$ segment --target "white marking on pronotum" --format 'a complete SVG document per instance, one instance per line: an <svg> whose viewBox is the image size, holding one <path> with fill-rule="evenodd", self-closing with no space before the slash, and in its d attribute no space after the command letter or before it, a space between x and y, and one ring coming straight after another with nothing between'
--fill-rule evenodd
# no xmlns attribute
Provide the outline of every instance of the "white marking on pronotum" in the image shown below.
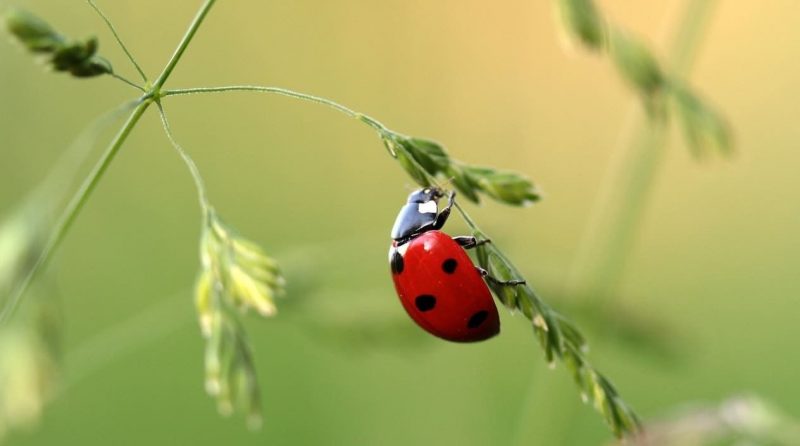
<svg viewBox="0 0 800 446"><path fill-rule="evenodd" d="M399 253L403 258L408 248L409 243L408 242L400 245L396 247L394 246L390 247L389 254L389 260L391 263L392 257L395 251Z"/></svg>
<svg viewBox="0 0 800 446"><path fill-rule="evenodd" d="M438 208L437 207L437 203L432 200L422 203L421 202L418 206L418 211L421 213L437 213Z"/></svg>
<svg viewBox="0 0 800 446"><path fill-rule="evenodd" d="M400 254L400 255L404 257L408 248L409 243L405 243L403 244L398 246L397 249L397 250Z"/></svg>

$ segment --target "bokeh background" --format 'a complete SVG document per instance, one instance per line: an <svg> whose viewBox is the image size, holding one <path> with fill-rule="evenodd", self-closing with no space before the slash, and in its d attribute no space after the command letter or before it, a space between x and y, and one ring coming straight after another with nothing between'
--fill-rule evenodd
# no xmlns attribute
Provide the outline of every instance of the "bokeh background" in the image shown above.
<svg viewBox="0 0 800 446"><path fill-rule="evenodd" d="M203 390L202 347L190 293L198 266L199 213L191 179L151 113L139 124L59 251L52 271L66 322L62 385L38 426L11 434L9 444L597 444L611 438L599 415L581 402L564 369L548 370L527 322L502 310L503 335L479 345L457 345L433 339L410 322L395 297L386 262L389 229L412 184L367 127L323 107L268 95L238 94L170 98L165 104L177 137L198 162L217 208L240 232L262 243L284 266L290 287L276 319L248 321L263 391L265 424L261 432L248 432L241 417L221 418ZM532 177L545 193L543 202L522 210L488 202L469 211L555 307L566 308L562 291L609 163L620 147L627 114L639 112L637 99L606 59L565 46L550 1L296 1L218 3L169 83L170 88L248 83L281 86L331 98L375 117L400 132L441 140L454 157L475 164L512 168ZM608 336L613 329L581 312L594 363L615 382L623 396L647 419L658 418L692 402L716 402L736 394L755 393L790 414L800 414L797 301L800 290L800 202L798 198L800 87L800 3L792 0L719 2L699 50L690 82L728 116L736 135L736 156L695 161L677 131L671 136L615 305L625 305L627 318L653 322L670 352ZM0 212L7 213L44 178L72 139L95 117L135 95L135 91L109 78L80 81L45 71L16 45L0 38ZM147 72L159 73L200 2L99 1ZM99 35L102 51L122 73L134 75L102 23L83 1L14 0L1 3L29 8L72 36ZM662 56L665 39L678 20L684 1L605 0L599 3L610 18L641 36ZM450 232L467 232L455 217ZM96 157L114 126L101 136Z"/></svg>

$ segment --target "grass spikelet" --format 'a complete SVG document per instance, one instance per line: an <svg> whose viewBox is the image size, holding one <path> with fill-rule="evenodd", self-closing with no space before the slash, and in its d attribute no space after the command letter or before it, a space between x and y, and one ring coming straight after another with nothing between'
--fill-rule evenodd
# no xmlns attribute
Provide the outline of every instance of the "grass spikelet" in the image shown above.
<svg viewBox="0 0 800 446"><path fill-rule="evenodd" d="M277 262L266 255L258 245L238 235L222 221L213 210L209 209L201 240L201 269L195 287L195 302L201 331L206 340L205 364L207 393L216 398L219 413L226 416L232 414L237 408L246 412L249 427L260 426L260 394L251 346L241 320L244 313L253 310L263 317L273 316L278 312L273 298L283 293L284 280Z"/></svg>

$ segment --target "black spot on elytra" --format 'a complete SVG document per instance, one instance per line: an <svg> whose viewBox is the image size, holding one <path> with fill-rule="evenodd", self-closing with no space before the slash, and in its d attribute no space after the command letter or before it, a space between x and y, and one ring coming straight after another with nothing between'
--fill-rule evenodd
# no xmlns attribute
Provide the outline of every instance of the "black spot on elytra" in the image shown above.
<svg viewBox="0 0 800 446"><path fill-rule="evenodd" d="M415 298L415 304L418 310L422 312L426 312L432 310L436 305L436 298L431 295L421 295Z"/></svg>
<svg viewBox="0 0 800 446"><path fill-rule="evenodd" d="M488 316L488 311L482 310L473 314L470 318L467 324L467 328L473 329L478 327L486 320Z"/></svg>
<svg viewBox="0 0 800 446"><path fill-rule="evenodd" d="M449 274L453 274L457 268L458 264L456 260L451 258L447 258L442 264L442 268L445 273Z"/></svg>
<svg viewBox="0 0 800 446"><path fill-rule="evenodd" d="M392 255L390 262L392 274L399 274L403 272L404 268L404 261L402 256L399 252L395 250Z"/></svg>

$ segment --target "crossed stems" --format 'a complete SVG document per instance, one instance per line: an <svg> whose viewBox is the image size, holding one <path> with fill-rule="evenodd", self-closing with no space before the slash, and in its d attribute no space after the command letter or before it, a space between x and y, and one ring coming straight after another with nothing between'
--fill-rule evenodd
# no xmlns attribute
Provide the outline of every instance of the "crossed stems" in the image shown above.
<svg viewBox="0 0 800 446"><path fill-rule="evenodd" d="M334 101L316 96L276 87L249 85L241 85L179 89L162 89L166 83L216 0L205 0L160 75L151 83L144 71L124 42L111 21L92 0L86 1L106 24L124 53L143 81L143 86L115 73L111 73L114 78L142 92L142 96L135 102L135 107L93 168L68 203L53 227L46 243L34 262L14 289L0 312L0 324L7 323L18 307L31 283L49 262L71 228L78 216L137 123L152 103L156 104L167 138L187 166L195 183L204 217L208 218L210 208L204 182L195 163L191 157L176 140L163 107L162 98L172 96L229 92L256 92L276 94L327 106L337 111L366 124L378 132L381 137L401 136L370 116L355 111ZM456 203L457 209L471 228L477 231L477 227L461 207Z"/></svg>

